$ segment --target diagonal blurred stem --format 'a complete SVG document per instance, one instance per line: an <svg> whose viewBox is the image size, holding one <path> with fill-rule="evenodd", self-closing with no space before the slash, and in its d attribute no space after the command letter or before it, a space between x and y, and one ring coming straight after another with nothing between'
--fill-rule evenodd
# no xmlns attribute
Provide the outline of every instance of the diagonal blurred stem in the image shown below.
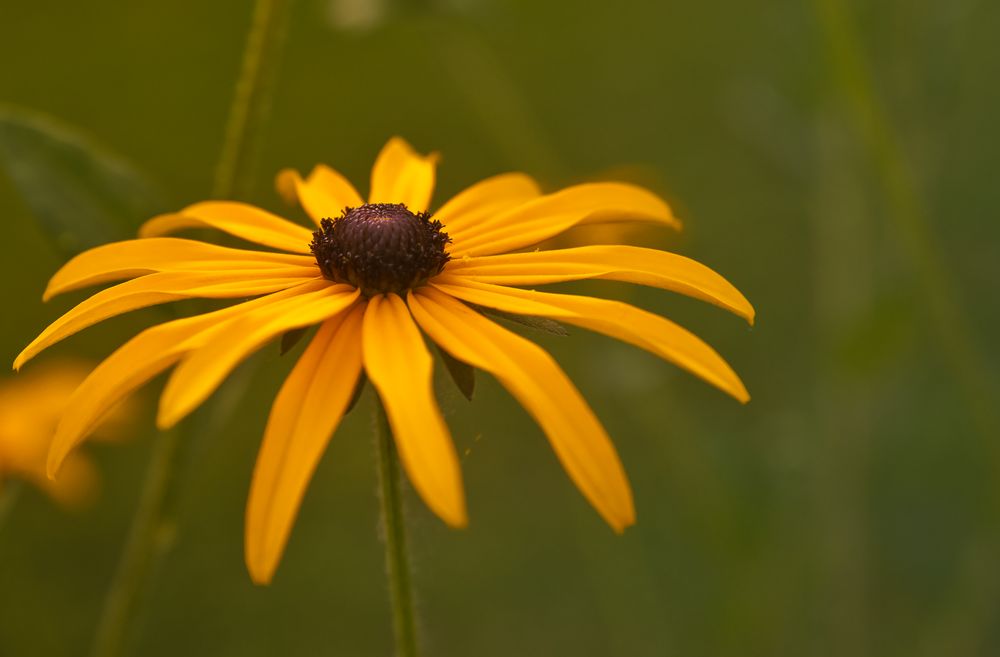
<svg viewBox="0 0 1000 657"><path fill-rule="evenodd" d="M3 526L10 515L21 493L22 485L20 481L6 481L0 480L0 530L2 530Z"/></svg>
<svg viewBox="0 0 1000 657"><path fill-rule="evenodd" d="M245 196L253 181L253 169L256 158L256 139L270 112L277 72L286 35L289 10L293 0L256 0L239 76L226 125L223 146L216 168L212 193L215 198L228 198L234 195Z"/></svg>
<svg viewBox="0 0 1000 657"><path fill-rule="evenodd" d="M848 104L851 116L870 155L887 201L891 223L917 275L936 331L953 377L961 392L992 474L985 524L979 536L968 542L952 608L961 612L943 615L923 633L917 654L981 655L992 629L1000 602L1000 566L992 555L1000 535L995 519L1000 510L1000 487L995 484L1000 471L1000 421L995 402L1000 395L968 328L954 285L945 266L934 247L933 234L909 164L889 116L881 104L860 43L860 38L847 0L814 0L826 39L833 75Z"/></svg>
<svg viewBox="0 0 1000 657"><path fill-rule="evenodd" d="M128 631L136 614L139 601L158 564L171 547L173 531L167 510L171 505L172 485L175 480L181 440L181 431L174 429L158 435L146 475L144 486L128 537L111 586L106 596L92 650L93 657L109 657L122 654Z"/></svg>
<svg viewBox="0 0 1000 657"><path fill-rule="evenodd" d="M382 530L381 535L384 546L397 657L414 657L418 656L414 599L401 491L401 479L398 457L385 411L381 402L375 395L374 406L374 427Z"/></svg>
<svg viewBox="0 0 1000 657"><path fill-rule="evenodd" d="M200 435L211 435L232 413L245 387L249 369L244 367L227 386L229 394L217 399L212 413L201 422L188 421L183 432L176 428L161 435L152 454L140 501L133 518L130 533L104 604L92 649L94 657L117 657L127 649L127 642L135 632L145 596L160 564L172 545L175 510L184 452ZM274 80L292 0L256 0L250 29L247 37L242 66L227 124L223 148L215 172L212 191L216 197L227 198L239 192L238 185L249 186L254 152L251 142L255 132L264 122L270 106Z"/></svg>
<svg viewBox="0 0 1000 657"><path fill-rule="evenodd" d="M964 318L953 283L934 245L933 234L908 161L890 120L879 99L862 51L858 32L845 0L815 0L825 35L834 79L848 103L851 116L870 155L888 204L891 224L911 262L925 295L933 323L957 382L961 386L973 420L982 435L996 436L1000 423L994 404L993 383L983 365L985 361L978 352ZM1000 450L992 456L1000 470Z"/></svg>

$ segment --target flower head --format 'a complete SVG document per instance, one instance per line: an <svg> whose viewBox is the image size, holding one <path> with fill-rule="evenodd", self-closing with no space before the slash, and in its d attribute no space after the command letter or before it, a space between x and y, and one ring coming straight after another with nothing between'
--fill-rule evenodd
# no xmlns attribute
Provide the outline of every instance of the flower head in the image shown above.
<svg viewBox="0 0 1000 657"><path fill-rule="evenodd" d="M64 360L47 364L20 377L4 379L0 384L0 487L6 478L23 480L44 491L61 505L69 507L81 506L90 501L96 491L98 482L97 472L91 460L81 453L71 455L65 464L58 480L46 477L46 459L54 431L70 396L87 375L90 366L79 361ZM118 436L127 410L118 406L101 426L95 437L113 439Z"/></svg>
<svg viewBox="0 0 1000 657"><path fill-rule="evenodd" d="M101 320L137 308L184 298L254 298L219 310L157 325L135 336L99 365L73 395L60 422L48 461L52 474L108 408L163 370L174 367L159 403L158 426L170 427L198 407L242 360L271 340L293 329L320 326L277 395L266 427L248 498L245 541L247 565L255 582L269 582L280 559L306 486L364 371L384 404L405 471L424 502L449 525L460 527L468 522L458 458L432 389L432 359L422 333L455 358L495 376L539 423L571 479L612 528L619 532L635 521L631 490L617 454L603 427L568 377L542 348L480 314L478 307L548 318L590 329L643 348L686 369L743 402L749 398L738 377L708 344L665 318L613 300L536 291L522 287L593 278L631 282L675 291L713 303L752 321L754 311L740 292L709 268L679 255L617 244L546 251L521 251L581 224L637 219L675 228L680 226L662 199L639 187L617 183L588 183L544 195L530 177L517 173L499 175L471 186L428 215L435 179L436 156L419 156L403 139L391 139L375 161L367 203L342 175L320 164L305 179L293 171L280 172L276 185L285 198L299 203L315 224L311 230L253 206L233 202L205 201L145 223L140 239L101 246L75 257L53 276L45 297L90 285L130 279L93 295L52 324L17 357L17 368L47 346ZM268 250L228 248L164 235L186 228L215 228Z"/></svg>

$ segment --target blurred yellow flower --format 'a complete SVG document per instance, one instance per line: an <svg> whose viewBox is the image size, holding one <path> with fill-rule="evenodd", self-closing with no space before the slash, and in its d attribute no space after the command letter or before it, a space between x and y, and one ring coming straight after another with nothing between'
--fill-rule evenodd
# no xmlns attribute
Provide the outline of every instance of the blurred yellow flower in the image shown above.
<svg viewBox="0 0 1000 657"><path fill-rule="evenodd" d="M686 369L743 402L749 398L739 378L717 353L694 335L662 317L616 301L514 288L598 277L672 290L713 303L752 321L753 309L740 292L709 268L682 256L651 249L612 245L517 253L581 224L638 219L678 229L679 224L663 200L636 185L592 182L544 195L530 177L519 173L500 174L469 187L429 215L437 157L419 155L397 137L384 146L374 165L367 203L342 175L320 164L305 179L290 169L278 175L279 192L301 205L316 224L309 229L247 204L214 200L151 219L141 230L141 239L100 246L69 261L50 281L45 297L90 285L132 279L97 293L54 322L16 358L16 368L50 345L96 322L138 308L185 298L257 298L218 310L153 326L126 343L95 369L70 400L53 443L48 466L52 473L110 407L157 374L176 365L160 399L158 426L171 427L201 404L240 362L278 335L318 323L319 328L276 397L265 432L248 498L245 544L247 565L254 581L268 582L274 574L309 479L364 370L384 404L405 471L425 503L449 525L459 527L468 522L458 458L432 390L432 359L420 330L455 358L495 376L539 423L571 479L612 528L618 532L634 522L633 496L614 446L581 394L546 351L482 315L476 307L549 318L591 329L647 350ZM185 228L214 228L273 250L245 250L162 236Z"/></svg>
<svg viewBox="0 0 1000 657"><path fill-rule="evenodd" d="M49 478L46 473L46 460L56 427L71 395L92 368L91 364L67 360L48 363L25 374L0 381L0 487L5 479L17 479L25 481L43 490L59 503L69 507L80 506L90 502L97 490L98 479L96 470L90 459L81 453L72 454L64 464L58 479ZM106 422L94 436L109 439L120 435L122 412L119 407L113 410L110 424Z"/></svg>

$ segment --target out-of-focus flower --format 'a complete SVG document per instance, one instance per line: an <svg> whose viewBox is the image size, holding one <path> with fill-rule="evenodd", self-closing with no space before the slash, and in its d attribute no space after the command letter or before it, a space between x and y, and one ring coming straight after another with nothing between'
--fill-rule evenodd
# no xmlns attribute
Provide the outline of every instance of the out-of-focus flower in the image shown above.
<svg viewBox="0 0 1000 657"><path fill-rule="evenodd" d="M715 272L685 257L657 250L615 245L521 252L580 224L638 219L674 228L680 225L662 199L640 187L618 183L588 183L544 195L532 179L520 173L501 174L471 186L429 215L438 158L419 155L400 138L390 140L375 161L367 203L342 175L320 164L304 179L291 170L278 175L279 192L302 206L316 224L309 229L247 204L207 201L146 222L140 239L98 247L71 260L51 279L45 297L91 285L132 278L93 295L52 324L16 358L17 368L46 347L96 322L138 308L185 298L257 298L208 313L161 324L138 334L97 367L71 398L50 452L49 469L52 473L108 409L157 374L176 365L160 399L158 426L171 427L200 405L242 360L277 336L316 324L319 328L280 391L272 408L251 486L246 519L246 561L255 582L270 581L284 548L305 488L364 371L383 402L405 471L427 505L450 526L467 523L464 491L456 452L432 391L432 359L420 330L456 359L494 375L539 423L571 479L616 532L634 523L633 495L615 448L597 418L564 372L544 350L481 314L481 307L575 324L638 346L686 369L742 401L749 399L741 380L712 348L671 321L618 301L514 288L598 277L672 290L713 303L752 321L753 309L740 292ZM218 229L272 250L224 248L199 241L162 237L183 228Z"/></svg>
<svg viewBox="0 0 1000 657"><path fill-rule="evenodd" d="M92 499L97 490L98 480L96 469L90 459L83 453L75 453L68 458L56 480L46 475L46 459L57 425L70 397L92 368L92 364L68 360L51 362L16 377L8 377L0 381L0 486L6 478L23 480L43 490L63 506L74 507L84 505ZM107 440L120 438L124 413L120 406L114 409L94 434L94 438Z"/></svg>

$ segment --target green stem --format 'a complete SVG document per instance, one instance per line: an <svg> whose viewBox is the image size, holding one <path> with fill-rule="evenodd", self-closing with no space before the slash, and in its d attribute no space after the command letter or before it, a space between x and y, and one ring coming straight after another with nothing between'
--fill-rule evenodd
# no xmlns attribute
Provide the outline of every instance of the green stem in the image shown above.
<svg viewBox="0 0 1000 657"><path fill-rule="evenodd" d="M938 251L937 244L909 162L890 115L883 107L867 64L856 24L845 0L815 0L818 14L825 34L834 81L842 93L862 141L867 149L888 204L891 225L911 262L919 284L923 290L932 321L956 381L962 390L971 418L986 441L995 468L1000 472L1000 443L992 439L1000 429L1000 420L993 401L996 397L995 384L983 364L987 362L973 339L959 300L960 296Z"/></svg>
<svg viewBox="0 0 1000 657"><path fill-rule="evenodd" d="M263 125L270 110L274 84L282 47L284 43L291 0L256 0L250 29L248 35L241 68L227 122L222 150L216 169L212 193L215 198L228 198L235 195L243 197L252 183L252 171L257 151L252 136L258 132L253 129Z"/></svg>
<svg viewBox="0 0 1000 657"><path fill-rule="evenodd" d="M129 632L141 606L139 602L151 584L153 572L173 543L173 523L168 512L173 495L173 485L177 478L176 473L181 440L180 431L174 430L159 435L147 473L143 490L126 545L111 586L107 594L92 650L93 657L111 657L122 654Z"/></svg>
<svg viewBox="0 0 1000 657"><path fill-rule="evenodd" d="M892 228L911 261L949 367L960 391L994 477L1000 475L1000 421L995 402L998 395L995 381L985 364L989 362L973 338L960 299L959 291L938 252L930 221L918 190L917 182L891 117L880 101L872 74L869 70L857 25L846 0L815 0L817 12L826 38L834 79L848 104L848 109L872 161L886 199ZM979 655L992 632L1000 603L1000 570L995 559L983 556L992 552L1000 538L994 519L1000 509L1000 487L990 487L986 525L976 539L967 541L965 560L956 598L950 609L962 610L951 617L945 616L923 633L931 639L922 639L928 654Z"/></svg>
<svg viewBox="0 0 1000 657"><path fill-rule="evenodd" d="M122 654L142 608L142 601L152 582L157 569L173 543L173 510L180 479L180 451L193 442L193 435L182 436L180 431L174 430L160 436L150 462L142 496L133 518L130 534L105 601L92 649L94 657L116 657ZM271 96L291 0L256 0L253 17L243 57L243 62L227 124L223 148L215 172L212 193L217 197L229 197L242 191L237 189L237 184L249 185L254 150L250 142L256 128L263 123L270 106ZM234 405L220 402L216 403L216 412L203 423L186 425L192 434L209 433L211 428L219 425ZM241 386L230 383L229 390L242 392Z"/></svg>
<svg viewBox="0 0 1000 657"><path fill-rule="evenodd" d="M10 480L5 482L0 479L0 530L9 516L19 497L22 489L22 485L20 481L16 481Z"/></svg>
<svg viewBox="0 0 1000 657"><path fill-rule="evenodd" d="M401 481L398 457L385 411L380 401L375 399L374 426L382 529L381 536L384 546L397 657L414 657L418 656L416 624L412 581L406 541L406 531L401 492Z"/></svg>

